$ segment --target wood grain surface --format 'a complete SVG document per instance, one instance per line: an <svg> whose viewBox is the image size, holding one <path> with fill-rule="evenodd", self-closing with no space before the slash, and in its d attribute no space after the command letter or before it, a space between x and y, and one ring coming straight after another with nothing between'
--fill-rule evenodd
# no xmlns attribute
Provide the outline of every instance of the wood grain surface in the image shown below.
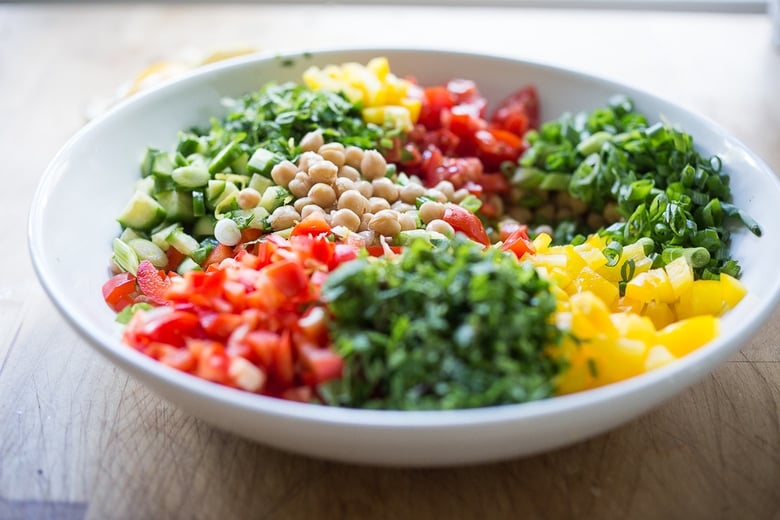
<svg viewBox="0 0 780 520"><path fill-rule="evenodd" d="M334 464L281 452L223 433L169 405L102 358L66 325L37 283L26 249L26 219L32 194L50 158L84 122L86 109L113 95L119 85L152 62L184 52L246 42L264 49L298 49L317 46L414 44L509 54L576 68L641 87L708 116L732 132L780 172L780 55L771 48L768 16L559 10L337 6L89 5L70 7L47 5L0 5L0 249L3 253L0 274L0 518L780 518L780 312L740 352L704 380L652 412L608 434L540 456L480 466L430 470L385 469Z"/></svg>

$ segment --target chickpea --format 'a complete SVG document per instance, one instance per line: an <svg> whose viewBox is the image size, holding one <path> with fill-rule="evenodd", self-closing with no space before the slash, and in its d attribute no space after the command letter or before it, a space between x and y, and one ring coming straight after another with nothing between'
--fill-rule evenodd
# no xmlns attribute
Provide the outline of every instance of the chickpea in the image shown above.
<svg viewBox="0 0 780 520"><path fill-rule="evenodd" d="M357 233L364 241L366 245L370 245L376 242L376 234L370 230L366 229L360 231Z"/></svg>
<svg viewBox="0 0 780 520"><path fill-rule="evenodd" d="M356 189L354 182L349 179L339 177L341 178L337 178L333 186L337 195L337 196L341 196L344 192Z"/></svg>
<svg viewBox="0 0 780 520"><path fill-rule="evenodd" d="M350 180L354 182L360 180L360 172L355 168L349 165L344 165L339 169L338 176L340 178L345 178Z"/></svg>
<svg viewBox="0 0 780 520"><path fill-rule="evenodd" d="M379 197L372 197L368 199L368 211L372 213L376 213L382 210L390 210L390 203L386 199Z"/></svg>
<svg viewBox="0 0 780 520"><path fill-rule="evenodd" d="M361 148L354 146L348 146L345 150L345 164L351 167L356 169L360 168L362 160L363 160L364 152Z"/></svg>
<svg viewBox="0 0 780 520"><path fill-rule="evenodd" d="M365 231L369 231L369 224L374 215L373 213L367 212L361 216L361 223L359 227L359 231L361 232Z"/></svg>
<svg viewBox="0 0 780 520"><path fill-rule="evenodd" d="M455 192L453 184L449 181L445 180L441 180L434 188L438 190L443 193L448 200L452 200L454 197L454 192Z"/></svg>
<svg viewBox="0 0 780 520"><path fill-rule="evenodd" d="M618 210L617 202L611 201L605 205L603 212L603 216L606 222L610 224L618 221L622 218Z"/></svg>
<svg viewBox="0 0 780 520"><path fill-rule="evenodd" d="M313 203L312 199L307 196L296 199L293 203L293 206L298 212L302 214L302 210L306 207L312 205Z"/></svg>
<svg viewBox="0 0 780 520"><path fill-rule="evenodd" d="M249 187L243 189L239 192L237 196L237 200L238 204L241 209L251 209L256 207L259 203L261 199L261 195L256 189Z"/></svg>
<svg viewBox="0 0 780 520"><path fill-rule="evenodd" d="M323 134L321 129L317 129L304 135L300 142L300 146L303 151L316 151L323 146L324 142Z"/></svg>
<svg viewBox="0 0 780 520"><path fill-rule="evenodd" d="M289 191L297 198L305 197L307 195L310 188L313 183L309 175L304 172L298 172L295 177L295 178L290 181L288 187Z"/></svg>
<svg viewBox="0 0 780 520"><path fill-rule="evenodd" d="M461 202L470 194L468 190L464 188L463 188L456 190L450 198L450 200L456 203L460 203Z"/></svg>
<svg viewBox="0 0 780 520"><path fill-rule="evenodd" d="M416 206L400 201L402 200L398 200L391 205L391 209L398 211L400 213L405 213L414 210L416 210Z"/></svg>
<svg viewBox="0 0 780 520"><path fill-rule="evenodd" d="M443 203L448 202L448 199L444 193L434 187L433 189L426 190L425 195L430 198L438 202Z"/></svg>
<svg viewBox="0 0 780 520"><path fill-rule="evenodd" d="M427 224L425 229L428 231L437 232L449 238L454 237L455 233L454 228L450 224L443 220L439 219L434 219Z"/></svg>
<svg viewBox="0 0 780 520"><path fill-rule="evenodd" d="M555 194L554 199L554 204L560 208L566 207L567 208L571 208L572 198L567 191L560 191Z"/></svg>
<svg viewBox="0 0 780 520"><path fill-rule="evenodd" d="M316 183L309 191L308 196L313 203L323 208L329 208L336 202L337 198L335 190L328 184L322 183Z"/></svg>
<svg viewBox="0 0 780 520"><path fill-rule="evenodd" d="M365 180L360 180L355 183L355 188L367 199L373 196L373 187L371 183Z"/></svg>
<svg viewBox="0 0 780 520"><path fill-rule="evenodd" d="M290 182L295 178L297 171L297 166L290 161L286 160L275 165L271 171L271 177L275 183L286 188L287 188Z"/></svg>
<svg viewBox="0 0 780 520"><path fill-rule="evenodd" d="M531 220L533 215L529 209L525 207L518 206L510 209L509 214L515 220L520 223L527 223Z"/></svg>
<svg viewBox="0 0 780 520"><path fill-rule="evenodd" d="M332 162L324 159L311 165L308 172L312 179L316 183L323 183L330 184L334 182L337 177L338 171L338 167Z"/></svg>
<svg viewBox="0 0 780 520"><path fill-rule="evenodd" d="M400 188L400 197L403 202L409 204L415 204L417 199L425 194L425 188L421 185L417 183L411 182L404 186Z"/></svg>
<svg viewBox="0 0 780 520"><path fill-rule="evenodd" d="M425 201L419 209L419 216L423 223L427 224L432 221L443 217L445 212L445 208L443 204L435 201Z"/></svg>
<svg viewBox="0 0 780 520"><path fill-rule="evenodd" d="M573 217L573 213L570 207L559 207L556 212L555 217L557 221L569 220Z"/></svg>
<svg viewBox="0 0 780 520"><path fill-rule="evenodd" d="M588 227L595 230L600 228L604 226L605 222L603 216L594 212L592 212L587 215L586 222Z"/></svg>
<svg viewBox="0 0 780 520"><path fill-rule="evenodd" d="M369 222L369 229L380 235L392 237L398 234L401 230L401 225L398 220L399 214L392 210L386 209L380 211L373 216Z"/></svg>
<svg viewBox="0 0 780 520"><path fill-rule="evenodd" d="M406 213L401 213L398 220L402 231L405 231L417 229L418 222L417 221L416 214L413 214L410 212Z"/></svg>
<svg viewBox="0 0 780 520"><path fill-rule="evenodd" d="M588 205L582 200L575 197L571 197L570 202L570 206L574 214L578 216L585 214L588 210Z"/></svg>
<svg viewBox="0 0 780 520"><path fill-rule="evenodd" d="M335 211L331 213L331 225L334 227L339 226L343 226L351 231L355 232L360 228L361 218L356 213L349 209L344 208Z"/></svg>
<svg viewBox="0 0 780 520"><path fill-rule="evenodd" d="M361 193L356 190L350 190L340 194L338 201L337 209L349 209L359 216L363 215L365 213L368 206L368 201Z"/></svg>
<svg viewBox="0 0 780 520"><path fill-rule="evenodd" d="M399 187L388 178L380 178L372 181L373 195L377 197L381 197L391 203L395 202L399 197Z"/></svg>
<svg viewBox="0 0 780 520"><path fill-rule="evenodd" d="M346 157L345 149L343 144L336 142L321 145L318 152L324 159L332 162L339 168L344 166Z"/></svg>
<svg viewBox="0 0 780 520"><path fill-rule="evenodd" d="M387 164L385 159L377 150L368 150L364 152L360 165L360 170L364 178L371 180L378 179L386 176L387 170Z"/></svg>
<svg viewBox="0 0 780 520"><path fill-rule="evenodd" d="M273 230L277 231L289 228L300 222L301 216L292 206L284 205L278 208L268 217L268 221Z"/></svg>
<svg viewBox="0 0 780 520"><path fill-rule="evenodd" d="M554 234L553 233L553 230L551 226L547 225L540 225L535 228L535 232L537 235L543 233L550 235Z"/></svg>
<svg viewBox="0 0 780 520"><path fill-rule="evenodd" d="M555 216L556 209L554 205L550 203L546 203L536 209L536 216L541 218L547 221L552 221Z"/></svg>
<svg viewBox="0 0 780 520"><path fill-rule="evenodd" d="M301 154L298 161L298 167L297 165L299 171L308 171L312 166L318 162L322 161L322 157L314 151L306 151Z"/></svg>
<svg viewBox="0 0 780 520"><path fill-rule="evenodd" d="M323 209L315 204L310 204L303 207L300 211L301 219L303 220L309 217L314 214L318 214L326 218L326 221L329 216Z"/></svg>

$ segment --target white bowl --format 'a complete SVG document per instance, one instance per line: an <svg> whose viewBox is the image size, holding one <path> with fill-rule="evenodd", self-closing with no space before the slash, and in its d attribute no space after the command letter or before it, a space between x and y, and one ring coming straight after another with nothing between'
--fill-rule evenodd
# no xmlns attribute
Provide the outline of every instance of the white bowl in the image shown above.
<svg viewBox="0 0 780 520"><path fill-rule="evenodd" d="M169 401L216 426L272 446L309 455L348 462L405 466L427 466L482 462L530 454L583 440L638 416L702 378L739 349L769 316L780 296L776 259L780 256L780 183L764 162L709 120L641 91L581 73L507 58L429 50L341 49L281 57L270 55L250 57L212 66L130 99L82 129L64 146L47 168L33 202L29 224L29 244L34 265L42 284L64 317L100 352ZM540 93L543 121L567 112L602 107L612 94L622 93L634 98L637 108L654 120L662 115L693 135L701 152L720 155L730 176L735 202L759 221L765 234L760 239L741 228L733 236L733 253L742 265L748 296L722 320L722 333L716 340L671 365L629 380L586 392L527 404L443 412L410 412L354 410L288 402L223 387L166 367L122 344L112 314L101 297L101 286L106 279L112 239L120 231L116 219L139 175L139 158L147 145L172 148L178 131L222 114L220 99L253 91L269 80L298 80L306 66L351 61L364 62L377 55L387 56L395 74L415 76L422 84L435 84L458 76L476 80L481 93L494 102L528 82L536 85Z"/></svg>

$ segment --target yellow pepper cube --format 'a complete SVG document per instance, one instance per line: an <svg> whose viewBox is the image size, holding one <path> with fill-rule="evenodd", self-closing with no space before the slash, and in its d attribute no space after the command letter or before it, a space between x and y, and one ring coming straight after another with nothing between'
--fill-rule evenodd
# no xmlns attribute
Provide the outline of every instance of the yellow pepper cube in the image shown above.
<svg viewBox="0 0 780 520"><path fill-rule="evenodd" d="M408 110L410 119L412 123L416 123L418 121L421 109L422 104L421 100L410 98L404 97L400 99L400 105Z"/></svg>
<svg viewBox="0 0 780 520"><path fill-rule="evenodd" d="M657 332L656 339L656 343L665 346L675 357L681 357L698 348L712 340L717 336L719 329L719 319L711 315L702 315L682 320L669 325Z"/></svg>
<svg viewBox="0 0 780 520"><path fill-rule="evenodd" d="M592 337L598 335L602 335L611 338L617 337L617 330L611 320L609 309L602 300L590 292L583 292L570 296L570 302L572 313L572 333L579 337Z"/></svg>
<svg viewBox="0 0 780 520"><path fill-rule="evenodd" d="M381 125L387 124L393 128L401 129L407 131L412 129L412 124L408 110L404 107L387 105L376 107L367 107L362 110L362 116L364 121Z"/></svg>
<svg viewBox="0 0 780 520"><path fill-rule="evenodd" d="M587 242L574 247L574 249L577 253L586 263L592 270L597 270L605 266L607 262L607 259L602 252L602 250L595 247L591 244Z"/></svg>
<svg viewBox="0 0 780 520"><path fill-rule="evenodd" d="M596 379L602 384L616 382L639 374L643 371L647 352L647 346L643 341L621 337L601 341L594 347L600 350L597 362L597 370Z"/></svg>
<svg viewBox="0 0 780 520"><path fill-rule="evenodd" d="M644 302L623 296L623 297L618 298L612 306L612 310L616 312L631 312L637 314L641 314L643 309L645 305Z"/></svg>
<svg viewBox="0 0 780 520"><path fill-rule="evenodd" d="M747 293L747 290L741 282L735 278L725 273L720 273L720 283L722 291L722 298L727 308L730 309L737 305Z"/></svg>
<svg viewBox="0 0 780 520"><path fill-rule="evenodd" d="M387 76L390 72L389 60L385 57L380 56L373 58L367 63L366 68L374 74L380 81L384 81Z"/></svg>
<svg viewBox="0 0 780 520"><path fill-rule="evenodd" d="M685 258L681 256L665 266L664 269L667 274L674 293L675 299L679 299L682 294L690 290L694 280L692 268Z"/></svg>
<svg viewBox="0 0 780 520"><path fill-rule="evenodd" d="M714 280L697 280L692 284L690 296L691 311L694 316L707 315L720 316L725 309L721 285L720 281Z"/></svg>
<svg viewBox="0 0 780 520"><path fill-rule="evenodd" d="M648 350L644 365L644 371L649 371L665 365L677 359L667 348L662 345L654 345Z"/></svg>
<svg viewBox="0 0 780 520"><path fill-rule="evenodd" d="M651 344L655 342L657 333L656 328L650 318L633 313L613 313L611 316L612 321L616 328L620 337L637 340L641 341L646 344Z"/></svg>
<svg viewBox="0 0 780 520"><path fill-rule="evenodd" d="M601 276L590 268L586 266L582 268L572 281L569 288L567 288L570 293L580 293L589 291L596 295L607 307L611 307L617 299L619 295L619 291L616 285Z"/></svg>
<svg viewBox="0 0 780 520"><path fill-rule="evenodd" d="M675 312L670 304L653 300L646 304L642 312L643 315L649 318L657 329L663 328L672 323L676 320Z"/></svg>
<svg viewBox="0 0 780 520"><path fill-rule="evenodd" d="M673 289L668 276L662 268L654 269L635 275L633 279L626 284L625 296L645 302L655 300L669 303L676 300Z"/></svg>
<svg viewBox="0 0 780 520"><path fill-rule="evenodd" d="M552 237L546 233L540 233L534 238L533 243L534 247L537 253L546 253L552 241Z"/></svg>

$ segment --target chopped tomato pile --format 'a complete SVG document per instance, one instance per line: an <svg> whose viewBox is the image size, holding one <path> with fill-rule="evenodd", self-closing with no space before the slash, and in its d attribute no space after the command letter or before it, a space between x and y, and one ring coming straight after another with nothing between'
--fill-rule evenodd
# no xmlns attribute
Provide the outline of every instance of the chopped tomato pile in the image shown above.
<svg viewBox="0 0 780 520"><path fill-rule="evenodd" d="M319 222L303 221L288 240L272 235L265 239L236 248L235 254L217 263L211 263L204 271L192 270L182 275L157 269L149 261L141 261L136 277L125 273L114 277L104 285L105 300L116 310L135 302L152 302L160 306L135 312L124 332L124 340L137 350L167 365L217 383L267 395L302 401L310 401L319 383L341 376L342 360L329 346L325 310L318 304L320 288L328 272L356 257L356 249L350 245L333 243L324 232L314 235L311 231L324 231Z"/></svg>
<svg viewBox="0 0 780 520"><path fill-rule="evenodd" d="M490 117L486 119L487 101L480 95L474 81L456 78L445 85L421 88L422 105L417 123L412 131L403 139L399 139L389 156L403 171L420 177L426 185L433 186L444 180L452 182L455 188L465 188L475 194L503 194L509 190L509 184L500 171L501 164L506 161L516 162L526 147L523 137L528 130L539 126L539 104L537 90L532 86L524 87L505 99L496 109Z"/></svg>

